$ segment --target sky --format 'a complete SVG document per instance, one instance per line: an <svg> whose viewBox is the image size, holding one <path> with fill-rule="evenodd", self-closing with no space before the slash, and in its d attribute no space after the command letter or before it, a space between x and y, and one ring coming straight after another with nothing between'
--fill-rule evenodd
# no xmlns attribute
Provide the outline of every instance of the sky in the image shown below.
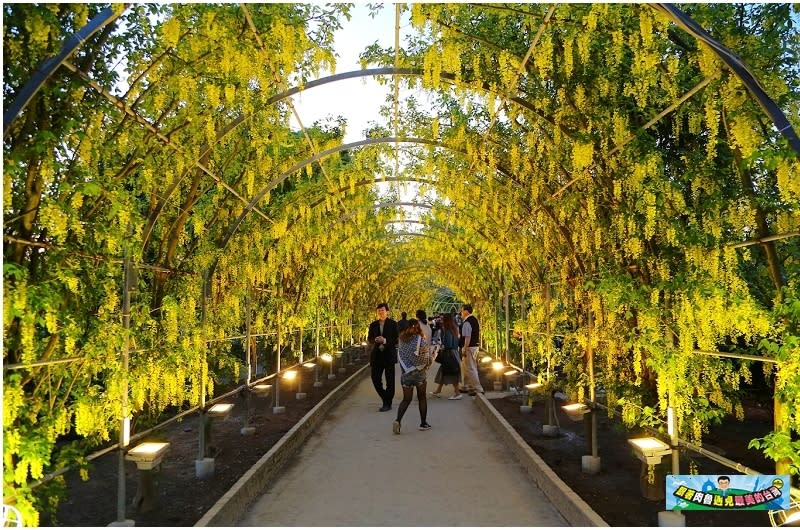
<svg viewBox="0 0 800 530"><path fill-rule="evenodd" d="M332 83L308 90L293 98L293 102L304 125L309 126L316 121L325 117L341 115L347 119L348 123L344 140L346 144L364 138L363 130L367 128L370 121L379 121L378 111L391 90L391 85L380 85L372 78L360 78ZM351 21L342 20L343 28L335 34L335 44L337 59L336 73L361 70L358 56L366 47L377 41L381 47L394 47L394 39L395 11L392 4L387 4L378 13L375 19L370 18L368 8L362 4L356 4L351 11ZM291 127L297 127L296 121L292 118ZM405 26L409 25L406 14ZM401 46L403 28L401 25ZM329 74L321 74L321 78Z"/></svg>
<svg viewBox="0 0 800 530"><path fill-rule="evenodd" d="M372 76L331 83L305 91L293 97L293 104L305 127L309 127L316 121L329 117L343 116L347 121L344 143L365 139L364 131L373 122L384 122L379 115L380 106L386 104L386 99L393 89L391 84L379 85ZM342 20L342 29L335 33L335 47L338 57L335 74L363 69L359 61L359 54L368 46L376 42L383 48L394 47L395 33L395 13L394 4L385 4L375 18L370 18L367 6L358 2L351 11L351 20ZM400 202L420 202L416 183L378 183L375 188L382 197L391 189L400 189ZM411 33L410 16L406 11L402 16L400 28L400 40L402 48L406 37ZM426 209L405 206L401 208L406 219L416 220ZM422 229L419 225L411 223L396 224L396 229L405 232L415 232ZM289 124L293 129L300 128L292 116ZM401 89L400 96L402 100L405 90ZM330 73L321 73L319 77L325 77Z"/></svg>

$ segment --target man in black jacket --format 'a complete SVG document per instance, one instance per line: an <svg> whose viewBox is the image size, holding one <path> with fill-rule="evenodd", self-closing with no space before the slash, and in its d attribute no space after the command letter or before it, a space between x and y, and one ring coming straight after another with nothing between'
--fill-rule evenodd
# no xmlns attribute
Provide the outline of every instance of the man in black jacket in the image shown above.
<svg viewBox="0 0 800 530"><path fill-rule="evenodd" d="M397 354L396 350L398 338L397 322L388 317L389 309L387 303L379 303L376 308L378 318L369 325L368 341L372 346L370 360L372 381L376 390L382 401L381 412L391 410L391 405L395 389L395 364L397 360ZM383 388L383 377L385 371L386 389Z"/></svg>

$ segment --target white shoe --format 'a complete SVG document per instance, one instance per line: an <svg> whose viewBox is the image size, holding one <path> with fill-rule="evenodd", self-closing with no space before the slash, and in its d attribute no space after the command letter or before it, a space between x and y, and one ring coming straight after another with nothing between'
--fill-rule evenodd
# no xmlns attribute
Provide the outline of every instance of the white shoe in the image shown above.
<svg viewBox="0 0 800 530"><path fill-rule="evenodd" d="M448 400L460 400L463 398L463 394L457 394L448 398Z"/></svg>

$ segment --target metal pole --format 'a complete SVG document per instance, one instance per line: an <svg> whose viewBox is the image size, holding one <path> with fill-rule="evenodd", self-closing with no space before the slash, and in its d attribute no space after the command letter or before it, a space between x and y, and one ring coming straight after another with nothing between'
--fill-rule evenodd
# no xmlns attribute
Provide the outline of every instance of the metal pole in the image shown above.
<svg viewBox="0 0 800 530"><path fill-rule="evenodd" d="M495 324L495 359L499 359L500 338L499 336L500 328L499 306L493 306L495 319L494 326Z"/></svg>
<svg viewBox="0 0 800 530"><path fill-rule="evenodd" d="M279 408L280 379L281 363L281 346L282 348L281 323L282 313L279 308L277 315L277 328L276 361L275 394L275 409Z"/></svg>
<svg viewBox="0 0 800 530"><path fill-rule="evenodd" d="M510 300L508 288L506 288L504 295L505 317L505 359L506 365L509 361L510 343Z"/></svg>
<svg viewBox="0 0 800 530"><path fill-rule="evenodd" d="M521 320L525 329L527 326L527 302L523 291L520 295L520 302ZM526 332L522 329L520 334L521 340L521 367L526 370L525 362L526 346Z"/></svg>
<svg viewBox="0 0 800 530"><path fill-rule="evenodd" d="M669 405L667 412L668 431L670 438L670 444L672 448L671 460L672 470L672 474L676 475L680 474L679 452L678 448L679 444L677 419L674 412L674 398L672 390L669 396Z"/></svg>
<svg viewBox="0 0 800 530"><path fill-rule="evenodd" d="M593 314L590 304L588 309L587 344L587 360L590 385L590 402L595 403L595 383L593 361L592 333L593 323ZM591 420L592 438L591 442L592 456L598 457L597 436L597 418L594 406L591 411Z"/></svg>
<svg viewBox="0 0 800 530"><path fill-rule="evenodd" d="M315 378L314 387L317 388L323 386L319 379L320 365L319 351L320 347L320 336L319 313L319 307L318 303L316 307L315 324L315 363L316 361L315 370Z"/></svg>
<svg viewBox="0 0 800 530"><path fill-rule="evenodd" d="M298 375L297 378L298 381L297 386L297 396L299 397L302 392L302 378L304 373L303 358L303 327L301 324L299 331L298 339L299 357Z"/></svg>
<svg viewBox="0 0 800 530"><path fill-rule="evenodd" d="M206 397L205 378L206 380L205 366L201 369L200 396L199 425L199 454L198 459L203 460L206 455L205 425L206 419L205 407L206 401ZM204 336L206 331L207 305L207 300L209 296L210 286L208 272L203 277L203 292L201 308L201 325Z"/></svg>
<svg viewBox="0 0 800 530"><path fill-rule="evenodd" d="M121 358L122 381L121 386L121 419L118 458L118 484L117 507L117 521L123 523L126 518L126 491L125 468L125 449L128 444L129 431L128 406L128 385L127 380L129 368L130 328L130 305L131 261L126 247L123 268L123 303L122 310L124 337Z"/></svg>
<svg viewBox="0 0 800 530"><path fill-rule="evenodd" d="M251 351L251 312L250 293L248 288L248 293L245 299L246 305L246 329L245 338L246 344L245 348L247 367L246 385L249 386L251 381L253 372L254 372L256 367L252 366Z"/></svg>

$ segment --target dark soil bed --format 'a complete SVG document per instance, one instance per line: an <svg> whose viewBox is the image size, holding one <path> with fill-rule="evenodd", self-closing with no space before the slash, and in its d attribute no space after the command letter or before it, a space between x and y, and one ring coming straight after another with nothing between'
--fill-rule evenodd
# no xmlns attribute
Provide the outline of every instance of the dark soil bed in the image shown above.
<svg viewBox="0 0 800 530"><path fill-rule="evenodd" d="M521 413L522 396L509 396L490 400L492 404L541 458L585 501L611 526L630 526L637 527L658 526L657 513L665 509L665 500L649 500L644 497L640 477L643 466L633 453L626 439L638 436L647 436L645 432L626 432L620 421L607 418L607 413L598 416L598 454L601 459L601 473L591 475L581 472L581 456L591 454L591 449L587 447L587 428L583 421L575 422L556 406L560 426L560 436L553 438L543 436L542 425L546 422L545 407L542 396L538 398L530 413ZM731 417L704 437L704 448L765 474L774 474L774 463L765 459L760 452L747 448L748 442L771 431L771 423L765 414L753 410L751 417L740 423ZM738 527L769 526L767 511L683 511L687 526L723 526ZM681 473L688 474L690 458L696 464L699 474L736 474L737 472L700 455L681 452ZM651 488L648 493L652 497L655 490L660 490L663 499L664 483L662 474L659 488ZM670 473L669 457L665 457L662 465L666 473Z"/></svg>
<svg viewBox="0 0 800 530"><path fill-rule="evenodd" d="M240 477L310 410L323 398L365 364L363 356L332 380L327 379L328 367L322 368L321 387L313 388L314 370L303 370L302 389L308 396L300 401L295 398L298 383L281 381L280 405L285 406L285 413L273 414L274 394L266 398L251 397L251 424L256 430L255 435L241 435L247 408L244 396L237 395L224 401L236 404L227 420L213 420L211 445L215 448L215 473L212 479L196 479L194 462L198 455L198 416L194 414L156 433L147 440L170 441L169 451L155 475L156 508L145 512L133 508L131 504L137 489L138 472L133 462L126 462L126 517L136 521L136 526L193 526ZM559 408L560 435L554 438L545 437L542 432L545 409L542 399L538 398L531 413L521 414L522 396L510 395L490 402L544 461L611 526L647 527L657 525L657 513L665 508L665 500L648 500L642 495L641 465L629 448L626 439L644 433L626 432L620 423L603 415L599 416L598 437L601 472L592 476L581 472L581 456L588 453L584 423L571 421ZM55 519L43 516L41 525L78 526L106 526L117 518L118 457L115 451L93 461L89 482L82 482L76 473L67 473L67 497L60 503ZM772 474L773 464L756 451L746 449L750 439L762 436L771 430L770 416L763 411L745 408L751 412L743 423L730 419L704 437L708 449L756 470ZM686 526L768 526L767 512L750 512L686 511ZM732 474L736 472L699 455L682 453L681 472L687 474L689 460L693 460L701 474ZM492 382L484 380L486 390L492 389ZM358 356L361 348L351 350Z"/></svg>
<svg viewBox="0 0 800 530"><path fill-rule="evenodd" d="M154 473L156 507L143 513L133 508L132 502L137 491L138 472L133 462L126 462L126 518L135 520L136 526L193 526L232 486L250 468L266 453L308 412L328 394L365 364L365 360L356 358L353 364L345 365L346 372L329 381L327 365L320 370L321 387L314 388L315 369L303 369L301 390L308 395L305 399L296 400L297 382L282 381L279 396L279 405L285 407L285 413L273 414L274 393L266 397L251 397L251 419L249 425L255 427L255 434L244 436L240 431L244 424L247 407L244 396L238 394L222 401L236 405L225 420L214 419L211 426L212 446L215 456L215 472L212 478L199 480L195 475L195 462L199 452L198 415L194 413L148 437L146 441L167 441L171 443L158 471ZM59 505L55 519L42 517L41 524L45 526L105 526L117 519L118 455L113 452L93 460L89 481L83 482L75 471L66 474L67 496ZM357 355L363 350L356 348L352 351ZM337 358L335 374L341 364Z"/></svg>

